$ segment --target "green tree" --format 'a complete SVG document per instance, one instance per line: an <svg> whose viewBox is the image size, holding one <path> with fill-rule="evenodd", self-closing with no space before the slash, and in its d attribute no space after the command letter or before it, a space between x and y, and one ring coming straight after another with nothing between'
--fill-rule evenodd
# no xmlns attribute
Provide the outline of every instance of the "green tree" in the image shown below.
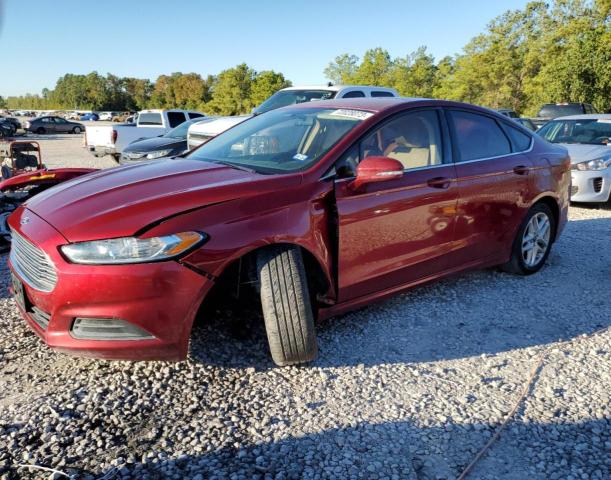
<svg viewBox="0 0 611 480"><path fill-rule="evenodd" d="M0 97L0 109L4 109L8 108L8 104L6 100L1 96Z"/></svg>
<svg viewBox="0 0 611 480"><path fill-rule="evenodd" d="M255 77L255 71L244 63L235 67L222 71L218 76L212 90L212 100L205 105L206 111L213 114L224 115L233 115L246 113L250 111L254 105L251 98L251 90Z"/></svg>
<svg viewBox="0 0 611 480"><path fill-rule="evenodd" d="M278 90L291 86L291 82L286 79L282 73L278 73L272 70L267 71L263 71L256 74L251 86L250 100L253 106L257 106Z"/></svg>
<svg viewBox="0 0 611 480"><path fill-rule="evenodd" d="M334 61L327 66L324 71L325 76L335 84L347 84L354 83L354 79L358 65L360 59L355 55L343 54L336 57Z"/></svg>

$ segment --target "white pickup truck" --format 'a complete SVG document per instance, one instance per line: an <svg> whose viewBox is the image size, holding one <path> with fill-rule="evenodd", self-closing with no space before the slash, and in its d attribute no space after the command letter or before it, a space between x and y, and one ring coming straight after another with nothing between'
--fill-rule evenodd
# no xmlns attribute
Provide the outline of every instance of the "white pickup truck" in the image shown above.
<svg viewBox="0 0 611 480"><path fill-rule="evenodd" d="M188 120L206 116L198 112L179 110L165 110L155 109L139 111L136 123L129 123L109 125L98 125L86 126L85 139L86 148L96 157L111 155L117 162L123 150L127 145L136 140L155 137L166 133L171 129Z"/></svg>
<svg viewBox="0 0 611 480"><path fill-rule="evenodd" d="M303 86L289 87L278 91L253 110L251 115L220 117L205 123L192 125L188 130L187 143L188 148L192 149L206 142L226 130L256 115L278 108L298 103L343 98L374 97L399 97L398 91L391 88L353 85L333 85L329 84L322 86Z"/></svg>

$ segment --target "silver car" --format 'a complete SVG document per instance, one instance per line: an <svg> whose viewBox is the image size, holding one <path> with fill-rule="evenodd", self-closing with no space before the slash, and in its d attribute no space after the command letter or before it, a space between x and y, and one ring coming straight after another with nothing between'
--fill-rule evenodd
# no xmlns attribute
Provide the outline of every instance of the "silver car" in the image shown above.
<svg viewBox="0 0 611 480"><path fill-rule="evenodd" d="M571 196L571 202L609 202L611 195L611 114L585 114L557 118L547 123L536 132L550 142L560 144L568 149L571 159L571 175L572 179Z"/></svg>

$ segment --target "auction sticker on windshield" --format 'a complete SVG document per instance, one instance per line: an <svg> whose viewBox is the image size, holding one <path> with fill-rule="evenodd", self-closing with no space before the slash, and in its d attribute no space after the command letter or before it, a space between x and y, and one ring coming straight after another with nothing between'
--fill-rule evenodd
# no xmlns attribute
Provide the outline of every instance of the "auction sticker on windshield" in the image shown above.
<svg viewBox="0 0 611 480"><path fill-rule="evenodd" d="M374 113L359 110L343 109L338 109L329 113L329 115L336 116L346 117L355 119L360 120L364 120L372 116Z"/></svg>

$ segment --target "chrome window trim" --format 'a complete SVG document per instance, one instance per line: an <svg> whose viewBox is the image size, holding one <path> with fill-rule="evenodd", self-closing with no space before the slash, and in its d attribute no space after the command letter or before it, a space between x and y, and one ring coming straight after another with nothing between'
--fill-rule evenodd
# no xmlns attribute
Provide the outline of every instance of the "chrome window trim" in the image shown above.
<svg viewBox="0 0 611 480"><path fill-rule="evenodd" d="M490 157L486 157L478 159L469 160L463 161L455 161L454 164L457 165L469 163L472 163L496 159L509 157L522 154L529 153L533 150L534 146L534 140L531 135L531 140L530 147L526 150L521 151L517 152L512 152L508 154L501 155Z"/></svg>

